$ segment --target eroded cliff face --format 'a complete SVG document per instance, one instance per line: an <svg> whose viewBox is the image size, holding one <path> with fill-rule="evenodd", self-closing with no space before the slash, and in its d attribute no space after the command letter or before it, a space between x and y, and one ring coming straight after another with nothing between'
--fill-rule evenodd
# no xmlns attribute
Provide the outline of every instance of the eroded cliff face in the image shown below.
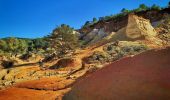
<svg viewBox="0 0 170 100"><path fill-rule="evenodd" d="M116 19L113 18L106 21L102 21L102 20L97 23L96 23L93 25L86 27L80 29L79 31L80 33L84 33L85 34L90 32L94 29L97 29L104 28L105 31L111 33L109 32L114 32L112 31L116 32L122 28L127 26L128 22L128 17L127 15ZM170 8L167 8L160 11L154 10L152 10L144 11L136 13L135 14L135 15L140 16L146 19L148 19L152 22L151 23L161 20L163 18L164 14L170 14L169 9L170 11Z"/></svg>
<svg viewBox="0 0 170 100"><path fill-rule="evenodd" d="M100 29L95 29L91 32L84 36L83 40L87 42L88 44L101 45L111 42L122 41L142 41L146 43L152 47L162 46L162 40L158 38L157 37L158 34L157 33L153 26L151 24L150 20L142 17L140 17L134 14L130 14L127 19L128 21L127 26L124 27L120 29L116 32L107 33L104 28ZM105 38L107 37L112 37L110 38ZM113 33L115 34L112 34Z"/></svg>
<svg viewBox="0 0 170 100"><path fill-rule="evenodd" d="M113 40L116 41L114 40L125 41L141 41L147 45L152 48L162 47L163 45L163 39L162 41L159 37L158 39L158 34L157 32L151 24L150 20L148 19L143 18L133 14L130 14L128 17L128 22L127 26L119 30L115 35L114 37L113 35Z"/></svg>
<svg viewBox="0 0 170 100"><path fill-rule="evenodd" d="M146 39L144 38L154 37L158 34L157 33L155 30L152 26L149 20L147 19L145 19L141 17L135 16L137 15L130 14L128 18L128 24L126 28L126 32L125 32L128 38L135 39L142 38Z"/></svg>

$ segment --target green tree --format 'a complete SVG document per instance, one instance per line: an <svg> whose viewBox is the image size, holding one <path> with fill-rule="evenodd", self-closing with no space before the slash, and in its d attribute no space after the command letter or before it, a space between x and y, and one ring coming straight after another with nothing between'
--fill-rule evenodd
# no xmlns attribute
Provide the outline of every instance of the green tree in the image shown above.
<svg viewBox="0 0 170 100"><path fill-rule="evenodd" d="M42 38L38 38L33 40L34 45L34 49L35 47L38 51L38 49L42 49L46 47L47 47L47 42Z"/></svg>
<svg viewBox="0 0 170 100"><path fill-rule="evenodd" d="M169 0L168 6L170 9L170 2Z"/></svg>
<svg viewBox="0 0 170 100"><path fill-rule="evenodd" d="M55 49L55 50L61 53L67 53L68 50L74 50L78 45L78 37L76 33L75 34L73 27L72 29L69 25L61 24L63 25L59 26L55 29L53 31L51 35L47 37L47 38L50 43L53 49L54 47Z"/></svg>
<svg viewBox="0 0 170 100"><path fill-rule="evenodd" d="M93 18L93 23L97 23L98 22L97 18Z"/></svg>
<svg viewBox="0 0 170 100"><path fill-rule="evenodd" d="M26 52L28 48L28 44L25 40L19 39L19 43L18 46L19 44L18 49L19 53L25 53Z"/></svg>
<svg viewBox="0 0 170 100"><path fill-rule="evenodd" d="M28 43L28 47L27 52L30 53L28 52L33 52L34 48L34 46L33 41L29 41Z"/></svg>
<svg viewBox="0 0 170 100"><path fill-rule="evenodd" d="M6 40L8 46L7 50L10 54L11 52L11 55L16 55L19 51L18 46L19 48L19 40L17 38L11 37Z"/></svg>
<svg viewBox="0 0 170 100"><path fill-rule="evenodd" d="M144 4L140 4L139 7L140 10L144 10L144 11L149 9L149 7Z"/></svg>
<svg viewBox="0 0 170 100"><path fill-rule="evenodd" d="M105 18L103 17L99 17L100 22L101 21L105 20Z"/></svg>
<svg viewBox="0 0 170 100"><path fill-rule="evenodd" d="M6 51L8 47L6 41L2 40L0 40L0 48L2 51Z"/></svg>
<svg viewBox="0 0 170 100"><path fill-rule="evenodd" d="M82 26L84 27L89 26L91 24L90 21L86 21L84 25Z"/></svg>
<svg viewBox="0 0 170 100"><path fill-rule="evenodd" d="M111 16L106 16L105 15L104 20L108 20L113 17Z"/></svg>
<svg viewBox="0 0 170 100"><path fill-rule="evenodd" d="M161 10L161 7L155 4L154 3L151 7L152 10Z"/></svg>
<svg viewBox="0 0 170 100"><path fill-rule="evenodd" d="M120 11L124 14L126 14L130 11L124 8Z"/></svg>

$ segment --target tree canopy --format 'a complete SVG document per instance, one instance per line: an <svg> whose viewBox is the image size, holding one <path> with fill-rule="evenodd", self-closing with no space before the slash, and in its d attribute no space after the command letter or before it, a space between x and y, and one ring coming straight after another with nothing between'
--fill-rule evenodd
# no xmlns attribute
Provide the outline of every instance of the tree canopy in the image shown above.
<svg viewBox="0 0 170 100"><path fill-rule="evenodd" d="M50 43L52 48L55 48L56 51L63 53L65 53L69 50L74 50L78 45L78 38L77 34L74 30L73 28L72 28L68 25L63 24L54 29L52 33L47 37L47 39Z"/></svg>

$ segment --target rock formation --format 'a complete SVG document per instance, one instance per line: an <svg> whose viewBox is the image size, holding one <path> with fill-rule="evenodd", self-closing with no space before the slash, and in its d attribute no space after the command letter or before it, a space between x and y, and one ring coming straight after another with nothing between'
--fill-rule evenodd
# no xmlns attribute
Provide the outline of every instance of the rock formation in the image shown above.
<svg viewBox="0 0 170 100"><path fill-rule="evenodd" d="M108 35L109 34L105 32L104 29L93 29L93 31L92 31L83 37L83 40L88 43L93 43L97 42Z"/></svg>
<svg viewBox="0 0 170 100"><path fill-rule="evenodd" d="M152 47L160 46L162 45L162 41L158 38L157 39L157 35L158 35L156 31L152 26L149 20L147 19L145 19L136 15L132 14L131 13L128 17L128 22L127 26L120 29L116 32L112 32L113 33L115 33L111 35L112 38L107 39L103 38L99 42L95 42L95 45L102 44L102 45L110 42L119 41L135 41L137 40L145 42L147 41L151 48ZM105 34L108 35L104 37L106 37L110 36L111 33L109 34ZM95 37L91 38L94 39L94 38Z"/></svg>
<svg viewBox="0 0 170 100"><path fill-rule="evenodd" d="M157 34L155 30L152 26L149 20L145 19L141 17L135 16L137 15L130 14L128 18L128 24L126 28L126 34L128 38L135 39L142 38L151 37L155 37Z"/></svg>

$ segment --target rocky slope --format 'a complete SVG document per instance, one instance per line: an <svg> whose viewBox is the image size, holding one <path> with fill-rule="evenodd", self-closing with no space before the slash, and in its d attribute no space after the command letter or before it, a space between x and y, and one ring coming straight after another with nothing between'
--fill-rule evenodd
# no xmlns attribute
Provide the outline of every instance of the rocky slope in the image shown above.
<svg viewBox="0 0 170 100"><path fill-rule="evenodd" d="M136 62L135 64L140 66L144 66L144 68L138 67L145 71L146 66L164 64L166 66L168 58L169 50L170 49L157 52L153 51L153 55L150 50L148 53L141 53L151 49L162 48L169 46L163 41L168 41L167 38L161 38L159 30L160 30L160 27L154 28L150 22L153 22L161 19L163 14L168 12L164 11L159 12L155 11L156 12L146 12L137 14L143 16L146 14L145 18L149 18L150 19L145 19L136 15L130 15L113 21L111 20L107 26L104 21L100 28L101 21L95 26L88 30L83 29L80 31L87 31L87 34L84 35L80 34L81 38L87 43L86 48L77 50L72 54L58 59L53 59L49 61L44 63L45 70L40 69L37 61L29 63L23 63L13 68L4 69L0 71L0 88L1 86L0 95L0 99L12 100L17 99L17 100L28 99L28 100L32 99L37 100L46 99L53 100L57 99L61 100L64 94L71 90L72 85L81 77L88 73L92 73L98 70L97 73L100 73L100 69L104 67L104 65L109 64L115 61L118 63L128 65L127 62L128 60ZM131 76L130 72L137 71L141 71L138 68L131 63L132 66L126 68L122 67L118 64L122 70L126 74ZM162 74L164 70L159 66L154 69L149 68L147 72L150 76L145 80L149 80L150 77L155 77L157 76L152 76L148 71L150 71L154 73L159 71L157 69L163 70L161 74L155 75L165 78L166 73ZM75 85L73 91L67 97L71 98L77 95L77 87L79 88L79 86ZM101 74L101 77L106 74L109 78L106 78L103 82L109 82L106 84L110 84L110 83L109 70L108 73ZM83 88L89 89L88 84L83 84ZM159 57L165 57L164 63L162 60L158 61ZM141 77L143 81L145 81L143 73L141 72ZM112 72L112 67L107 67L101 70L111 69ZM113 71L117 69L117 67L113 67ZM125 59L118 61L116 61L122 58L125 58ZM127 79L137 79L132 77ZM124 57L134 57L135 58L126 58ZM125 78L122 76L120 76L120 79ZM131 74L136 76L137 73ZM152 15L154 18L148 17ZM157 80L162 83L162 80ZM141 54L139 56L135 56L135 55ZM115 78L119 76L119 73ZM138 84L136 82L136 87ZM94 87L94 89L99 87ZM147 93L143 95L148 95ZM154 82L157 82L155 79ZM162 55L166 53L166 55ZM123 61L126 59L127 61ZM100 80L100 78L96 78ZM161 91L160 87L158 87ZM136 63L139 62L140 64ZM72 94L76 93L75 95ZM119 78L116 79L119 80Z"/></svg>
<svg viewBox="0 0 170 100"><path fill-rule="evenodd" d="M157 100L166 100L170 99L170 88L169 90L170 84L170 72L169 74L170 68L170 61L169 63L170 55L170 48L166 48L168 49L158 50L153 50L137 55L137 56L125 58L115 62L105 67L104 68L93 73L88 75L81 79L74 85L72 89L69 93L65 95L63 100L126 100L135 100L133 99L142 100L148 100L152 99Z"/></svg>

